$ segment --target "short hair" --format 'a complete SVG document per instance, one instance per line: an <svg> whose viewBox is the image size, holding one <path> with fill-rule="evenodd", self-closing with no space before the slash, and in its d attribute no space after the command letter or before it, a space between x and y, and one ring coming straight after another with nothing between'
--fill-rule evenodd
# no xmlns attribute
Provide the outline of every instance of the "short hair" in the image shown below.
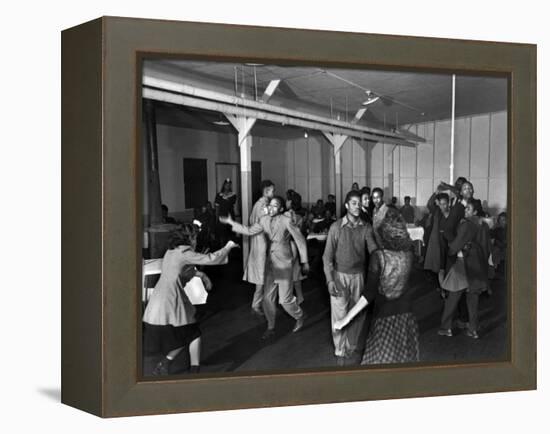
<svg viewBox="0 0 550 434"><path fill-rule="evenodd" d="M381 188L377 187L375 187L372 191L372 195L374 195L374 193L378 192L382 198L384 196L384 192Z"/></svg>
<svg viewBox="0 0 550 434"><path fill-rule="evenodd" d="M466 182L468 182L466 178L464 177L458 177L455 182L455 187L460 190L461 186Z"/></svg>
<svg viewBox="0 0 550 434"><path fill-rule="evenodd" d="M277 200L283 212L285 209L285 200L280 196L276 195L272 197L271 200Z"/></svg>
<svg viewBox="0 0 550 434"><path fill-rule="evenodd" d="M360 191L361 196L366 195L364 194L370 195L370 189L367 187L363 187Z"/></svg>
<svg viewBox="0 0 550 434"><path fill-rule="evenodd" d="M355 190L351 190L346 194L345 201L343 202L347 203L352 199L350 198L357 197L360 201L361 199L361 194L359 191Z"/></svg>
<svg viewBox="0 0 550 434"><path fill-rule="evenodd" d="M450 202L450 198L448 194L443 192L436 195L436 199L440 201L441 200L443 199L447 201L448 202Z"/></svg>
<svg viewBox="0 0 550 434"><path fill-rule="evenodd" d="M411 199L411 197L409 196L405 196L404 199L406 202L407 200L410 201Z"/></svg>
<svg viewBox="0 0 550 434"><path fill-rule="evenodd" d="M336 198L335 195L331 194L329 194L328 196L329 200L330 198L335 199Z"/></svg>
<svg viewBox="0 0 550 434"><path fill-rule="evenodd" d="M190 246L196 238L198 233L198 229L195 225L188 223L183 223L180 228L172 232L169 239L168 244L168 249L174 249L181 245L186 245Z"/></svg>
<svg viewBox="0 0 550 434"><path fill-rule="evenodd" d="M262 192L263 192L265 188L271 187L273 186L274 188L275 184L270 180L266 179L267 180L262 180L260 184L260 188Z"/></svg>
<svg viewBox="0 0 550 434"><path fill-rule="evenodd" d="M468 205L472 205L473 208L476 213L477 216L483 216L484 214L484 212L482 206L481 200L472 198L471 198L467 200L466 204Z"/></svg>
<svg viewBox="0 0 550 434"><path fill-rule="evenodd" d="M507 212L501 212L498 216L498 218L505 217L507 217Z"/></svg>
<svg viewBox="0 0 550 434"><path fill-rule="evenodd" d="M167 205L163 204L161 206L162 211L163 210L169 211L168 210L168 209Z"/></svg>

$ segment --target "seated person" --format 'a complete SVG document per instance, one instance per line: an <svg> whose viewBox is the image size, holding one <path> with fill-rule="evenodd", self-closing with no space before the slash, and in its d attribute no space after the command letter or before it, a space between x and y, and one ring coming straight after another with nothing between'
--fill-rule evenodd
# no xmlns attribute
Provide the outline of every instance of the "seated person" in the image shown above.
<svg viewBox="0 0 550 434"><path fill-rule="evenodd" d="M328 232L328 231L330 227L335 221L334 217L333 216L330 211L331 210L326 209L324 214L324 218L321 220L315 223L314 230L315 233L323 233Z"/></svg>
<svg viewBox="0 0 550 434"><path fill-rule="evenodd" d="M324 204L322 199L318 199L315 205L311 207L311 211L317 219L321 219L323 218L325 209Z"/></svg>
<svg viewBox="0 0 550 434"><path fill-rule="evenodd" d="M400 212L404 219L407 224L414 224L415 218L415 207L411 205L411 197L409 196L405 196L404 199L405 205L401 208Z"/></svg>
<svg viewBox="0 0 550 434"><path fill-rule="evenodd" d="M325 204L325 210L327 210L331 212L332 216L335 216L336 214L336 199L334 195L330 194L329 193L327 200L327 201Z"/></svg>

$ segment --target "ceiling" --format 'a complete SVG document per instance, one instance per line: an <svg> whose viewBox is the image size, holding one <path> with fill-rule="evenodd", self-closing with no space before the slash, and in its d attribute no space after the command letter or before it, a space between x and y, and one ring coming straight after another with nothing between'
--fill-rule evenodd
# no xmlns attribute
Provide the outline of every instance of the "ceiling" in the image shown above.
<svg viewBox="0 0 550 434"><path fill-rule="evenodd" d="M168 60L147 60L144 65L144 74L171 80L254 100L260 98L271 80L282 80L268 103L344 121L353 119L357 111L368 98L367 90L380 99L367 106L367 110L359 123L367 126L387 128L398 128L404 125L451 118L452 90L452 75L414 72L263 65L194 61ZM456 117L505 110L507 106L507 79L502 77L456 75ZM220 120L220 114L164 104L158 109L157 122L200 129L224 130L232 128L213 125L213 121ZM254 128L254 134L271 135L274 129L286 130L289 135L295 134L298 129L271 125L267 122L259 122Z"/></svg>

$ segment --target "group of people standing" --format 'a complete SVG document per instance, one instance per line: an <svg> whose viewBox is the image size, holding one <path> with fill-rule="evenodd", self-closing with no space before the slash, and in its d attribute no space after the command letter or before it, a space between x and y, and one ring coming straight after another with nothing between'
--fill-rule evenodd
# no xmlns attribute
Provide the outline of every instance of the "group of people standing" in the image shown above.
<svg viewBox="0 0 550 434"><path fill-rule="evenodd" d="M345 204L346 214L329 227L323 257L323 265L328 291L330 295L332 334L337 365L345 365L348 360L359 358L364 363L385 363L415 361L419 358L417 325L411 312L407 285L413 262L412 242L407 231L405 222L399 212L390 210L383 201L383 190L375 188L371 197L370 192L353 190L346 195ZM273 195L274 187L270 181L263 181L262 196L255 204L247 227L235 221L229 216L219 220L230 225L233 231L252 238L250 252L243 279L256 285L251 308L256 315L265 315L268 326L261 339L269 339L274 335L277 294L282 308L296 320L293 333L303 328L305 315L298 302L303 298L299 287L300 267L302 279L309 270L306 240L300 230L301 217L296 211L300 204L295 192L290 192L285 203L281 197ZM365 343L361 338L365 329L365 308L374 304L374 319ZM285 204L289 211L283 212Z"/></svg>
<svg viewBox="0 0 550 434"><path fill-rule="evenodd" d="M330 219L322 258L324 274L330 299L332 339L338 366L360 362L364 364L413 362L420 360L418 326L412 311L409 279L414 262L413 243L409 235L404 213L385 203L383 189L366 187L347 192L344 203L345 214L337 220ZM284 198L275 194L275 186L269 179L261 182L261 196L254 205L247 225L236 222L228 204L226 212L218 212L217 222L232 231L250 238L250 251L242 278L255 286L251 306L252 314L266 319L267 327L261 338L268 342L275 334L277 302L296 321L291 332L296 333L304 327L306 315L301 306L304 299L301 284L310 270L305 232L305 219L299 194L290 189ZM465 296L469 320L464 322L469 336L477 339L477 306L480 292L488 288L488 228L480 218L482 211L480 203L473 198L473 184L460 177L453 186L442 184L429 200L430 219L424 267L437 274L442 289L447 292L439 335L452 336L453 320L461 299ZM199 231L195 225L186 224L171 237L169 248L164 257L161 277L144 312L144 350L161 352L164 356L153 371L154 375L166 375L173 360L188 346L192 372L198 372L200 363L200 330L194 316L194 309L182 288L194 275L202 279L207 290L212 286L208 277L195 266L222 264L232 248L238 247L228 234L224 247L212 253L204 254L195 252ZM222 191L217 208L236 199L228 186Z"/></svg>
<svg viewBox="0 0 550 434"><path fill-rule="evenodd" d="M445 300L441 321L441 326L438 333L443 336L453 336L453 328L466 329L466 335L478 340L478 309L479 297L482 292L490 290L489 283L489 259L491 252L491 235L489 226L482 218L486 216L480 200L474 198L474 185L463 177L459 177L453 186L442 182L430 198L427 205L430 212L431 221L427 226L427 245L424 263L424 268L437 274L441 293ZM458 310L459 316L455 318Z"/></svg>

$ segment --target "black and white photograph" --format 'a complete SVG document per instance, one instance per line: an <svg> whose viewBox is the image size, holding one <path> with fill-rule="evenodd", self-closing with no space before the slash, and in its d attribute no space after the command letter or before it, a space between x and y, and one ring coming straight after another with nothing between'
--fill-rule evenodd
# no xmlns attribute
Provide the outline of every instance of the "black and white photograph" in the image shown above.
<svg viewBox="0 0 550 434"><path fill-rule="evenodd" d="M507 282L508 119L509 81L505 75L429 70L354 69L314 65L227 62L145 56L142 60L141 164L142 263L141 312L142 376L147 379L218 374L253 374L443 364L461 364L504 361L509 357L509 294Z"/></svg>

